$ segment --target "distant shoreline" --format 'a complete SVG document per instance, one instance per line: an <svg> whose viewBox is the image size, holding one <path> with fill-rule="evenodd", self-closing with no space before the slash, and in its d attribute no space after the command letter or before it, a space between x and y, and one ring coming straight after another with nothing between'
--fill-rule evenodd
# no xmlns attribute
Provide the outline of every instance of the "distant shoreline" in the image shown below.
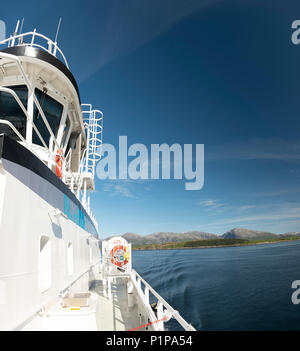
<svg viewBox="0 0 300 351"><path fill-rule="evenodd" d="M185 244L184 243L186 242L173 242L161 244L157 244L157 247L152 247L155 245L149 244L149 248L148 245L143 246L139 247L134 247L131 249L135 251L139 251L170 250L195 249L203 249L216 248L233 247L250 246L257 245L272 244L291 241L295 241L300 240L300 236L296 238L280 239L279 240L275 239L271 240L253 241L254 242L249 241L244 243L231 244L219 245L211 245L205 246L201 245L197 246L174 246L179 243ZM170 245L170 247L167 246Z"/></svg>

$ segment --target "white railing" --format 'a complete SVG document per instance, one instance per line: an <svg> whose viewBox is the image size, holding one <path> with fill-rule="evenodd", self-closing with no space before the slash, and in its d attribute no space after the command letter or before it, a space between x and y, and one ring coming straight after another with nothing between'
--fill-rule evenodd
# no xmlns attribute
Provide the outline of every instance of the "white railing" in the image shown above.
<svg viewBox="0 0 300 351"><path fill-rule="evenodd" d="M186 322L184 318L165 301L135 270L131 270L131 280L133 283L140 298L144 305L149 317L152 327L156 330L164 330L164 323L167 321L166 316L176 319L179 324L187 331L195 331L196 329L190 324ZM156 315L151 306L149 298L149 292L157 299L157 310ZM145 287L144 292L143 290L141 284L143 283Z"/></svg>
<svg viewBox="0 0 300 351"><path fill-rule="evenodd" d="M2 41L0 41L0 45L7 44L7 47L22 46L38 47L43 50L56 57L58 52L61 57L63 63L69 68L68 63L62 51L58 46L56 41L53 41L49 38L39 33L34 28L34 31L18 34L12 35L8 38Z"/></svg>
<svg viewBox="0 0 300 351"><path fill-rule="evenodd" d="M71 188L77 192L77 196L79 196L79 192L84 184L84 179L88 177L94 179L96 162L101 158L102 135L103 127L103 115L101 111L97 110L93 110L91 104L82 104L82 108L89 105L89 110L82 109L82 112L84 120L84 125L86 132L87 146L83 152L80 160L79 169L77 173L72 175L69 171L69 178L65 180ZM70 156L66 155L65 163L66 175L70 169ZM85 209L89 210L88 208Z"/></svg>
<svg viewBox="0 0 300 351"><path fill-rule="evenodd" d="M86 172L94 174L96 162L100 160L101 156L102 137L103 131L103 113L99 110L93 110L91 104L82 104L82 110L84 121L84 126L86 130L88 147L87 147L83 165L82 172ZM88 109L85 108L88 107Z"/></svg>

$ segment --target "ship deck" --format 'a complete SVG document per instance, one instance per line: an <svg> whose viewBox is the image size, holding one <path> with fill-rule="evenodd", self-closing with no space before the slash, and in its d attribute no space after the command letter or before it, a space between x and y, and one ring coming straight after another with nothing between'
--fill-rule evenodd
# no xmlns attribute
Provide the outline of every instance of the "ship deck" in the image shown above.
<svg viewBox="0 0 300 351"><path fill-rule="evenodd" d="M88 306L84 307L75 306L63 307L61 301L58 302L46 311L42 315L38 315L34 318L21 329L25 331L34 330L61 331L75 330L82 331L124 331L139 327L141 323L138 312L137 303L133 307L129 307L128 300L127 288L125 279L116 278L112 281L110 294L108 294L107 289L102 278L101 273L97 273L91 285Z"/></svg>
<svg viewBox="0 0 300 351"><path fill-rule="evenodd" d="M96 314L97 330L106 331L125 331L140 326L140 322L138 316L137 306L136 304L132 307L128 307L128 298L126 282L122 279L118 279L111 283L111 297L107 296L103 284L103 280L95 280L91 290L97 297L97 310Z"/></svg>

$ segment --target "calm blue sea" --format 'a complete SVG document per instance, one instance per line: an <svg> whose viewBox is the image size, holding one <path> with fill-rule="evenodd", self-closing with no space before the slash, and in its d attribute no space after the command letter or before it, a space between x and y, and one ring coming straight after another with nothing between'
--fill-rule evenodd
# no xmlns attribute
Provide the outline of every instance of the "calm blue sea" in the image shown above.
<svg viewBox="0 0 300 351"><path fill-rule="evenodd" d="M155 288L167 302L181 313L183 317L198 330L300 330L300 305L294 305L291 300L291 296L294 291L291 287L293 280L300 280L300 241L293 241L273 244L239 247L197 249L177 250L133 251L133 266L139 274ZM172 321L166 324L169 330L180 330L177 324Z"/></svg>

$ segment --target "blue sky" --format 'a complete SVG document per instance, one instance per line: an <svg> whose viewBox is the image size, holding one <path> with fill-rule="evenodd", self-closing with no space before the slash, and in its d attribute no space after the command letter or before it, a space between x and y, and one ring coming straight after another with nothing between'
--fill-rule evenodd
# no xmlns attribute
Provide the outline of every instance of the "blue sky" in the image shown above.
<svg viewBox="0 0 300 351"><path fill-rule="evenodd" d="M114 181L96 181L97 190L92 197L92 205L100 226L100 237L131 232L146 234L161 231L185 232L191 229L221 234L234 227L242 227L279 233L300 230L300 120L299 115L300 47L291 43L291 23L300 17L300 1L258 0L150 0L47 1L39 2L29 0L25 2L7 2L3 4L0 19L6 21L8 34L12 32L18 18L25 18L24 31L35 29L54 39L59 16L63 18L58 41L67 58L72 72L78 81L82 102L91 103L104 112L104 142L117 145L119 135L127 135L129 144L142 143L148 146L155 143L205 144L205 185L200 191L185 191L184 180Z"/></svg>

